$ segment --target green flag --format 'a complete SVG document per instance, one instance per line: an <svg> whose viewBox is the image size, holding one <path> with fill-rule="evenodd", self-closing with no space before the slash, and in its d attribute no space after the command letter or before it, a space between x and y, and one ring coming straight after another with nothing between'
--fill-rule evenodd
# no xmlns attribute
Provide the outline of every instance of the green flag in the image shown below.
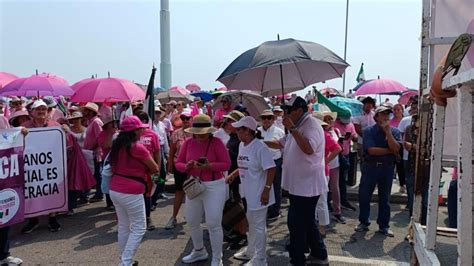
<svg viewBox="0 0 474 266"><path fill-rule="evenodd" d="M360 69L356 78L356 80L359 84L360 83L366 80L365 77L365 75L363 65L364 65L362 62Z"/></svg>

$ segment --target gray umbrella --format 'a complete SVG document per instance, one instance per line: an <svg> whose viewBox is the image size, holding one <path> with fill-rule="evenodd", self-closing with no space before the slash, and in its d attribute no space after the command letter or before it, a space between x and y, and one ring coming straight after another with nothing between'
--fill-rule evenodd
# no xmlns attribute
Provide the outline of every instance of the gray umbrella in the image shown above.
<svg viewBox="0 0 474 266"><path fill-rule="evenodd" d="M233 109L239 103L243 105L247 110L252 117L256 118L266 109L270 108L266 101L261 95L254 91L231 91L220 95L214 103L212 108L215 110L221 106L221 100L226 96L230 96L232 100L231 101L233 104Z"/></svg>
<svg viewBox="0 0 474 266"><path fill-rule="evenodd" d="M266 42L255 48L248 50L235 59L224 71L217 80L224 84L228 88L235 90L249 90L258 91L264 96L280 95L302 89L312 84L332 79L337 77L341 77L345 69L350 65L333 52L321 45L316 43L291 39L271 41Z"/></svg>

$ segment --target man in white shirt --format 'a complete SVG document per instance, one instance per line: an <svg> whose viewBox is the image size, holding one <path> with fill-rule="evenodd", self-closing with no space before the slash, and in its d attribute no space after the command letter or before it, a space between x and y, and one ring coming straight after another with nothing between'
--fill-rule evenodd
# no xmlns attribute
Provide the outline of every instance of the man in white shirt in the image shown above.
<svg viewBox="0 0 474 266"><path fill-rule="evenodd" d="M289 192L290 204L288 215L288 225L290 236L290 243L289 248L290 262L294 265L305 265L306 258L304 253L308 244L311 251L309 258L315 264L328 265L327 249L317 227L315 215L316 206L320 196L329 191L325 175L324 156L324 133L320 122L309 114L307 102L301 97L294 96L282 107L285 111L283 122L289 134L278 141L264 141L270 148L283 149L282 183L282 187Z"/></svg>
<svg viewBox="0 0 474 266"><path fill-rule="evenodd" d="M358 150L357 148L359 158L361 164L363 161L363 131L367 128L371 126L375 125L374 115L375 101L376 100L369 96L361 100L363 104L363 114L359 116L352 118L352 122L359 137L358 140Z"/></svg>
<svg viewBox="0 0 474 266"><path fill-rule="evenodd" d="M268 210L267 219L271 221L276 219L280 216L281 198L282 194L281 187L282 165L282 155L280 149L270 149L274 161L276 166L276 172L273 181L273 185L275 197L275 204L271 205ZM261 122L262 126L258 128L264 141L278 140L284 137L285 135L284 131L280 128L275 125L274 124L276 118L272 110L268 109L263 111L260 115Z"/></svg>

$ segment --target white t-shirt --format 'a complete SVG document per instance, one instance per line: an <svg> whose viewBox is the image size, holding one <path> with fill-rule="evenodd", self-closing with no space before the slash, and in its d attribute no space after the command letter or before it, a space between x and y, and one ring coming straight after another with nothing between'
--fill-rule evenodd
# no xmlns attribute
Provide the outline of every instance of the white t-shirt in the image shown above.
<svg viewBox="0 0 474 266"><path fill-rule="evenodd" d="M272 153L262 141L257 139L255 139L245 146L241 141L239 148L239 153L237 161L242 189L243 198L246 198L247 206L248 210L259 210L270 206L275 203L274 193L272 185L269 195L269 201L268 205L262 205L260 201L261 195L266 184L267 176L267 170L276 166L272 158Z"/></svg>
<svg viewBox="0 0 474 266"><path fill-rule="evenodd" d="M224 144L225 145L226 145L230 138L229 134L227 134L223 128L219 128L214 134L213 132L214 137L216 137L220 139L221 139Z"/></svg>
<svg viewBox="0 0 474 266"><path fill-rule="evenodd" d="M276 125L273 125L268 128L268 130L264 130L262 126L257 129L260 131L264 141L277 140L281 139L285 136L285 132L280 128L275 126ZM282 156L280 149L270 149L273 155L272 157L274 161L275 160L280 159Z"/></svg>
<svg viewBox="0 0 474 266"><path fill-rule="evenodd" d="M159 121L158 123L153 123L153 131L158 135L160 143L160 146L163 146L163 150L165 154L168 154L169 152L169 147L167 135L166 130L166 128L163 122Z"/></svg>
<svg viewBox="0 0 474 266"><path fill-rule="evenodd" d="M329 169L333 169L339 167L339 157L337 156L332 160L330 161L328 165L329 165ZM332 138L338 143L339 137L335 131L334 128L332 128L327 132L329 132Z"/></svg>
<svg viewBox="0 0 474 266"><path fill-rule="evenodd" d="M376 124L376 123L374 119L374 114L375 114L373 110L372 109L369 113L365 113L360 116L353 117L352 119L352 123L355 125L357 124L361 126L361 130L363 131L367 128L371 126ZM358 143L361 144L363 139L362 136L358 138Z"/></svg>
<svg viewBox="0 0 474 266"><path fill-rule="evenodd" d="M411 124L412 118L412 116L408 116L403 118L402 119L399 124L398 128L402 135L405 133L407 127ZM403 160L408 160L408 156L409 154L407 150L403 146ZM401 139L404 140L404 139L405 138Z"/></svg>

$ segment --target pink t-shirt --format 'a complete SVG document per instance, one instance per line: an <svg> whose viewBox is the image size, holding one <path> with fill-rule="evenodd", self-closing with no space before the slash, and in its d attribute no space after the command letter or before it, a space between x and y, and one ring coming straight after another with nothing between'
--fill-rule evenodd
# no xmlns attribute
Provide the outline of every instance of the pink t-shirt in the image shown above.
<svg viewBox="0 0 474 266"><path fill-rule="evenodd" d="M389 123L390 125L391 126L397 128L398 128L399 125L401 120L397 120L393 118L392 118Z"/></svg>
<svg viewBox="0 0 474 266"><path fill-rule="evenodd" d="M148 174L148 169L143 161L152 159L151 155L144 145L138 142L131 145L129 154L124 147L120 150L117 159L112 168L114 174L112 177L110 184L110 190L122 193L131 194L145 194L145 186L141 182L120 176L116 174L138 177L146 181L146 177Z"/></svg>
<svg viewBox="0 0 474 266"><path fill-rule="evenodd" d="M357 136L353 123L344 124L337 120L336 120L333 125L333 127L338 129L343 137L345 136L346 132L350 132L351 133L351 137L356 136ZM341 153L344 155L348 155L350 151L350 144L352 140L351 141L351 138L347 139L344 139L343 144L343 150Z"/></svg>
<svg viewBox="0 0 474 266"><path fill-rule="evenodd" d="M10 124L9 123L8 118L7 118L4 116L0 116L0 129L6 129L10 128Z"/></svg>
<svg viewBox="0 0 474 266"><path fill-rule="evenodd" d="M100 148L97 141L100 133L102 130L103 123L100 118L99 119L97 116L89 120L89 124L86 131L86 137L84 143L84 149L89 150L93 150L95 158L99 160L100 162L101 157Z"/></svg>
<svg viewBox="0 0 474 266"><path fill-rule="evenodd" d="M154 131L150 129L146 129L142 134L140 137L140 143L143 144L153 157L154 152L159 151L160 149L160 144L158 136Z"/></svg>
<svg viewBox="0 0 474 266"><path fill-rule="evenodd" d="M221 121L223 118L223 116L228 114L229 112L222 108L220 108L216 110L214 117L214 121Z"/></svg>
<svg viewBox="0 0 474 266"><path fill-rule="evenodd" d="M332 152L338 148L338 143L334 140L329 132L325 131L324 130L325 146L325 175L328 176L329 176L330 169L329 166L329 161L326 160L327 156Z"/></svg>
<svg viewBox="0 0 474 266"><path fill-rule="evenodd" d="M230 167L231 163L227 149L220 139L213 137L208 140L212 141L206 154L208 142L200 143L193 138L190 138L182 144L178 158L175 163L177 170L181 172L185 172L186 164L188 161L195 160L197 161L200 157L206 157L210 163L213 171L206 170L202 171L198 169L194 169L189 172L190 175L199 176L202 181L210 181L223 178L223 171L227 171Z"/></svg>
<svg viewBox="0 0 474 266"><path fill-rule="evenodd" d="M33 121L34 120L30 120L25 122L20 126L27 128L36 128L40 126L35 125ZM48 120L45 125L42 126L45 127L50 127L57 126L61 126L60 124L55 121Z"/></svg>

